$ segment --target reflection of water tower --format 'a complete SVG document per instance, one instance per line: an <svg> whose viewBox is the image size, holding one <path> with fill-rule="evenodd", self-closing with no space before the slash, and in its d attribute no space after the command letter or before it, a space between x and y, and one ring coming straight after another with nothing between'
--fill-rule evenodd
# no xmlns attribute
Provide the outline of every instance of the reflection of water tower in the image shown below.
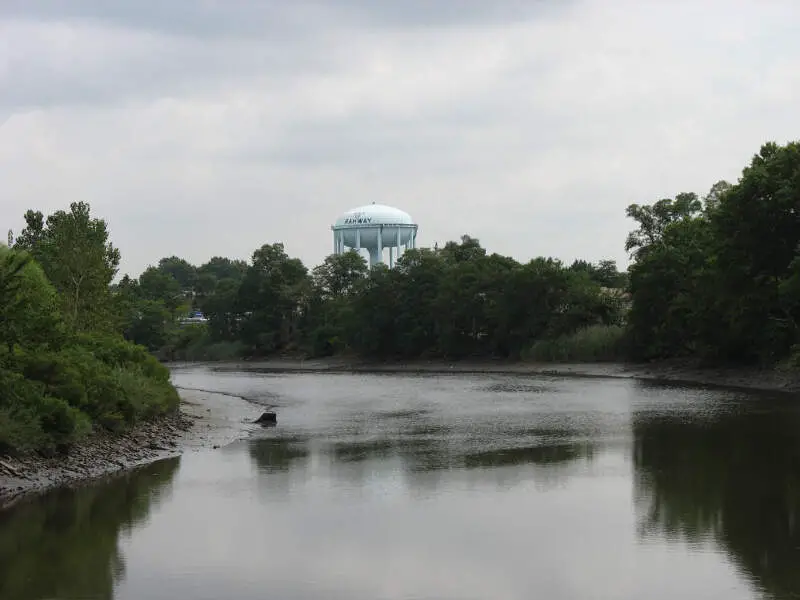
<svg viewBox="0 0 800 600"><path fill-rule="evenodd" d="M343 254L347 248L354 249L360 252L362 248L368 250L370 266L383 262L384 249L389 249L389 268L393 267L402 250L416 247L416 236L418 227L407 213L395 208L374 203L369 205L349 210L341 216L331 228L333 232L334 254Z"/></svg>

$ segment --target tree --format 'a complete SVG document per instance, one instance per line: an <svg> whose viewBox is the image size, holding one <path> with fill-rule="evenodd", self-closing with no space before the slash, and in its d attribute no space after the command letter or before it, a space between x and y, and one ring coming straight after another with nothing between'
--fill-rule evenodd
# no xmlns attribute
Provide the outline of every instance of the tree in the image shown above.
<svg viewBox="0 0 800 600"><path fill-rule="evenodd" d="M568 269L573 272L581 272L587 274L591 280L603 287L610 288L624 288L627 284L627 278L625 274L619 272L615 261L611 260L601 260L596 264L588 262L584 260L575 260Z"/></svg>
<svg viewBox="0 0 800 600"><path fill-rule="evenodd" d="M0 339L5 343L10 355L17 344L32 347L61 344L61 322L57 310L57 300L55 291L40 268L26 252L12 250L4 246L0 246Z"/></svg>
<svg viewBox="0 0 800 600"><path fill-rule="evenodd" d="M368 271L368 265L362 256L352 249L351 251L338 255L329 255L320 266L315 267L312 273L312 278L315 290L323 298L337 298L348 295L354 292L357 283L365 277Z"/></svg>
<svg viewBox="0 0 800 600"><path fill-rule="evenodd" d="M203 298L201 307L204 313L209 320L209 330L213 340L233 341L239 333L239 322L242 316L239 306L239 294L240 282L230 278L224 278L217 283L214 292Z"/></svg>
<svg viewBox="0 0 800 600"><path fill-rule="evenodd" d="M666 198L658 201L651 205L631 204L626 210L626 215L637 222L638 228L630 233L626 241L625 250L636 256L661 240L665 230L668 225L679 220L694 217L702 210L702 203L695 193L680 193L673 199Z"/></svg>
<svg viewBox="0 0 800 600"><path fill-rule="evenodd" d="M720 180L713 185L707 194L703 199L703 205L704 209L707 213L716 209L722 201L724 197L733 187L730 183L724 180Z"/></svg>
<svg viewBox="0 0 800 600"><path fill-rule="evenodd" d="M192 290L197 280L197 269L185 260L176 256L171 256L160 260L158 264L158 270L167 275L171 276L179 284L180 290Z"/></svg>
<svg viewBox="0 0 800 600"><path fill-rule="evenodd" d="M486 256L486 250L481 247L479 240L468 235L462 235L460 243L451 241L447 242L443 248L439 251L445 260L455 262L463 262L472 260Z"/></svg>
<svg viewBox="0 0 800 600"><path fill-rule="evenodd" d="M653 246L635 262L630 271L630 289L632 296L632 305L628 318L631 331L631 342L636 357L647 359L705 355L710 358L715 352L711 349L715 344L702 332L718 328L719 323L706 308L709 302L713 303L714 285L708 276L712 241L708 222L702 217L675 222L666 228L661 243Z"/></svg>
<svg viewBox="0 0 800 600"><path fill-rule="evenodd" d="M637 221L638 228L629 236L628 248L636 251L630 271L632 306L629 316L630 336L635 357L644 358L690 357L707 361L772 364L789 356L800 340L800 191L800 144L765 144L747 166L736 184L718 181L700 203L694 194L680 194L674 201L662 200L649 207L631 206L627 213Z"/></svg>
<svg viewBox="0 0 800 600"><path fill-rule="evenodd" d="M185 301L182 291L180 282L175 279L172 275L159 268L153 267L149 267L139 276L138 292L140 297L147 300L161 302L170 312L174 312Z"/></svg>
<svg viewBox="0 0 800 600"><path fill-rule="evenodd" d="M242 280L248 269L248 264L244 261L215 256L206 263L197 268L197 272L198 276L208 275L212 276L218 281L227 278L237 280Z"/></svg>
<svg viewBox="0 0 800 600"><path fill-rule="evenodd" d="M786 280L792 278L797 258L800 254L800 143L794 142L781 147L774 143L765 144L744 170L738 183L725 191L723 200L714 211L711 220L712 231L715 241L716 269L725 276L719 278L721 307L730 325L727 354L730 360L758 360L771 362L787 354L792 345L799 341L796 323L800 317L800 296L786 295L793 286L782 285Z"/></svg>
<svg viewBox="0 0 800 600"><path fill-rule="evenodd" d="M109 286L117 271L120 259L119 251L108 241L108 230L105 220L91 218L89 205L82 202L70 204L70 211L56 211L45 220L41 212L28 211L25 216L26 227L16 241L15 248L26 250L41 264L47 276L59 292L65 317L72 328L82 330L105 326L110 323L109 305L110 301Z"/></svg>
<svg viewBox="0 0 800 600"><path fill-rule="evenodd" d="M286 348L294 332L293 327L298 311L304 283L307 276L307 270L300 260L291 258L286 253L282 243L264 244L253 253L252 263L240 285L237 302L244 316L241 326L242 340L257 354L264 354Z"/></svg>

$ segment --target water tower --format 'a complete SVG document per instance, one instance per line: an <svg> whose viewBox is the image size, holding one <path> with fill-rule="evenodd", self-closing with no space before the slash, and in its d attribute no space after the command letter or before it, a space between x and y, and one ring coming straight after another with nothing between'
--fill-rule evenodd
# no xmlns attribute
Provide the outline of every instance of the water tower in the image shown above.
<svg viewBox="0 0 800 600"><path fill-rule="evenodd" d="M334 254L343 254L347 248L357 250L366 249L369 253L370 267L383 262L384 250L389 249L389 267L392 268L402 251L416 247L416 236L418 227L407 213L393 207L373 203L373 204L352 209L344 213L331 228L333 232Z"/></svg>

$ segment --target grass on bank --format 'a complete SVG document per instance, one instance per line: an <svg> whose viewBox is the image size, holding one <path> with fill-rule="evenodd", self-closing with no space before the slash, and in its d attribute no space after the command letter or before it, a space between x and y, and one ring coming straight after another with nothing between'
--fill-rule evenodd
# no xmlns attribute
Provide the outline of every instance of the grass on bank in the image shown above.
<svg viewBox="0 0 800 600"><path fill-rule="evenodd" d="M617 325L593 325L569 335L562 336L554 339L540 340L534 343L527 351L523 352L522 359L539 362L614 362L624 360L623 346L625 334L624 327Z"/></svg>
<svg viewBox="0 0 800 600"><path fill-rule="evenodd" d="M246 345L239 341L214 341L211 336L205 324L195 324L181 327L174 331L166 345L153 351L159 359L165 361L185 361L189 362L204 361L216 361L235 360L243 357L246 353Z"/></svg>

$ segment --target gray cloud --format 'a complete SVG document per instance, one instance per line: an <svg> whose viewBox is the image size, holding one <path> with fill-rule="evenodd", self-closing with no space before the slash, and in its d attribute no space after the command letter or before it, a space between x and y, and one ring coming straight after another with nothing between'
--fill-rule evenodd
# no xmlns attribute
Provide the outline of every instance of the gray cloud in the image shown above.
<svg viewBox="0 0 800 600"><path fill-rule="evenodd" d="M795 1L676 3L588 0L577 2L322 2L16 2L0 2L0 35L8 52L0 56L0 178L3 182L2 223L19 230L24 209L57 210L73 200L87 200L110 224L126 270L137 272L163 255L177 254L199 263L214 254L246 257L263 242L284 241L290 252L313 265L331 250L329 224L345 209L376 200L400 206L421 222L421 243L432 244L470 232L492 249L524 260L539 254L624 260L625 206L689 190L703 193L718 178L733 179L764 140L784 141L796 135L796 107L800 98L800 6Z"/></svg>
<svg viewBox="0 0 800 600"><path fill-rule="evenodd" d="M0 17L31 18L46 20L93 19L123 27L200 36L262 36L266 34L296 34L303 31L316 31L341 21L353 22L363 26L399 28L408 27L443 27L468 24L483 26L520 20L550 12L560 4L573 1L551 2L544 0L501 0L493 2L482 0L459 0L455 2L443 2L424 0L407 0L400 2L365 0L258 0L184 0L128 2L124 0L5 0L0 7Z"/></svg>

